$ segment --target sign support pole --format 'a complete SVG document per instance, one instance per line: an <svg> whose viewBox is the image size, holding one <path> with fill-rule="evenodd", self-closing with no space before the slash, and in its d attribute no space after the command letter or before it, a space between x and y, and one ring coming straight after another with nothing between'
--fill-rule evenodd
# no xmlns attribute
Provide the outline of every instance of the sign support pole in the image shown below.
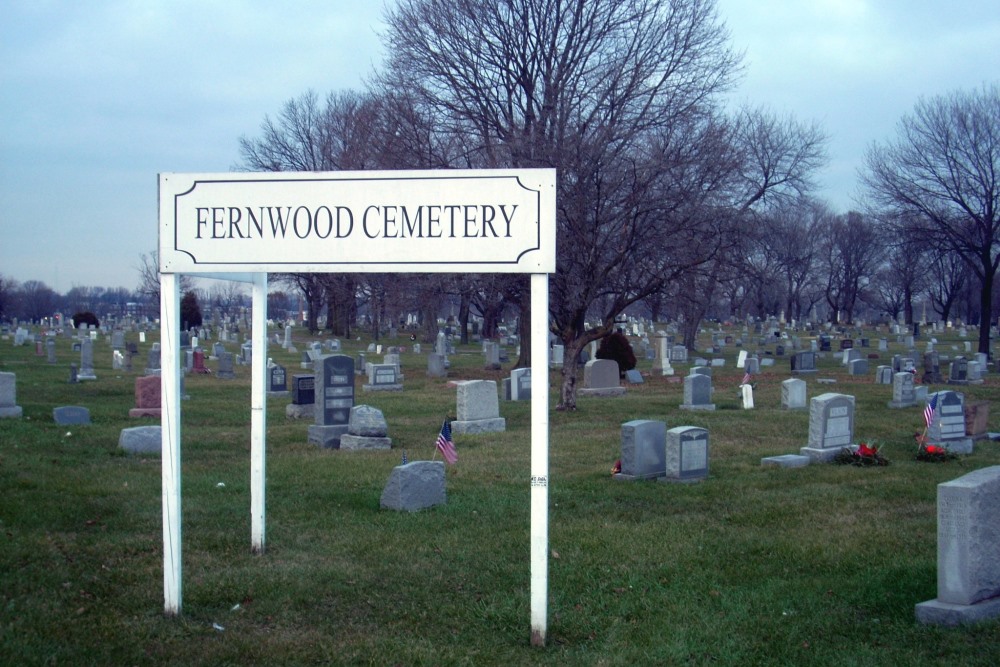
<svg viewBox="0 0 1000 667"><path fill-rule="evenodd" d="M182 605L181 510L181 432L179 348L180 314L179 275L170 273L160 273L161 345L161 396L162 400L161 435L162 452L161 471L164 559L164 586L165 612L169 615L180 615Z"/></svg>
<svg viewBox="0 0 1000 667"><path fill-rule="evenodd" d="M530 588L531 644L537 646L545 646L547 626L548 568L548 476L549 450L549 411L548 332L549 294L547 274L531 274L531 329L530 336L532 367L531 420L530 558L531 562Z"/></svg>
<svg viewBox="0 0 1000 667"><path fill-rule="evenodd" d="M252 283L252 337L251 368L252 372L251 387L251 508L252 552L259 554L263 553L265 548L266 450L266 409L267 335L266 313L267 303L267 273L254 273Z"/></svg>

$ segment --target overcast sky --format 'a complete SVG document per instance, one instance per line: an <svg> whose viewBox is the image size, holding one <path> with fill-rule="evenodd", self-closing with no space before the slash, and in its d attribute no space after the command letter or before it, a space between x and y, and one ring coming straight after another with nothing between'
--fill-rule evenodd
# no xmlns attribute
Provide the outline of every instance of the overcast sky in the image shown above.
<svg viewBox="0 0 1000 667"><path fill-rule="evenodd" d="M228 171L239 159L239 137L256 135L265 115L276 115L284 102L312 88L319 93L362 87L364 77L381 63L381 2L356 0L225 1L0 0L0 274L20 281L39 280L61 293L75 286L136 287L139 256L156 248L156 177L159 172ZM991 0L718 0L719 13L732 33L733 47L745 52L746 74L732 99L819 124L829 136L830 166L819 175L820 193L838 212L851 209L857 172L868 144L893 138L899 118L910 112L918 99L1000 81L1000 2Z"/></svg>

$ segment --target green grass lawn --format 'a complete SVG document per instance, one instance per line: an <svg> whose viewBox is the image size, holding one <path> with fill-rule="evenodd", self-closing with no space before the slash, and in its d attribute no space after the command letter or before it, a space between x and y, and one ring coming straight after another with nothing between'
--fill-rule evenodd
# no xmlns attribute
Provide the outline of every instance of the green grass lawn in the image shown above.
<svg viewBox="0 0 1000 667"><path fill-rule="evenodd" d="M921 409L888 410L892 388L873 384L874 365L889 362L896 346L872 362L867 378L850 377L831 354L820 360L819 374L806 377L809 397L830 391L856 396L856 439L878 439L892 465L871 469L823 464L789 470L760 467L760 457L798 452L808 439L808 412L780 409L780 383L789 376L787 356L757 376L756 410L740 410L736 390L743 373L733 366L738 348L726 349L726 365L714 373L716 412L680 411L684 386L661 376L612 399L581 397L576 413L551 412L548 642L544 649L529 646L530 409L527 403L501 403L506 433L456 437L459 464L447 469L448 504L414 515L379 510L379 496L404 447L411 460L432 458L441 417L455 410L455 393L446 380L426 378L420 356L402 355L406 391L400 393L364 393L357 381L357 402L381 408L394 441L392 452L339 452L306 444L307 421L285 420L286 399L269 399L267 411L267 548L262 556L250 553L249 368L237 367L237 380L187 376L183 403L183 615L164 616L159 458L126 457L117 451L121 428L155 422L127 417L134 404L134 374L111 369L111 352L104 339L95 344L97 381L69 384L69 362L80 362L63 337L53 367L31 347L0 340L0 371L15 373L23 418L0 420L0 664L87 665L996 665L1000 656L1000 621L958 629L919 626L914 619L914 604L936 597L936 485L1000 461L1000 443L979 442L973 455L937 465L915 461L913 432L922 429ZM710 430L710 476L704 483L614 482L609 471L618 455L621 424L632 419L663 419L668 426L695 425ZM448 379L500 379L510 372L484 370L479 346L459 347ZM52 421L52 407L79 404L90 409L93 424L59 427ZM968 399L1000 400L1000 380L959 388ZM300 356L272 346L268 354L296 374ZM938 349L949 355L958 339L942 334ZM551 405L557 404L559 372L553 371ZM990 417L990 430L1000 431L1000 408ZM817 378L836 378L836 385L817 384ZM352 355L368 341L347 344Z"/></svg>

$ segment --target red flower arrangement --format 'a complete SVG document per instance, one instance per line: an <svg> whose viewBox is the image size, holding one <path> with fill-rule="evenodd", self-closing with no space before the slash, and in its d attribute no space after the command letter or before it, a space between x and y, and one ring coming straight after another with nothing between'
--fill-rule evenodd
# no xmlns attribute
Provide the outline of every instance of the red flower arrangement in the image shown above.
<svg viewBox="0 0 1000 667"><path fill-rule="evenodd" d="M927 443L926 439L926 435L915 434L915 439L918 445L918 450L916 456L916 460L927 462L943 462L957 459L958 455L944 447Z"/></svg>
<svg viewBox="0 0 1000 667"><path fill-rule="evenodd" d="M861 442L856 449L845 447L833 460L833 462L844 465L869 466L885 466L891 462L880 453L881 448L878 444Z"/></svg>

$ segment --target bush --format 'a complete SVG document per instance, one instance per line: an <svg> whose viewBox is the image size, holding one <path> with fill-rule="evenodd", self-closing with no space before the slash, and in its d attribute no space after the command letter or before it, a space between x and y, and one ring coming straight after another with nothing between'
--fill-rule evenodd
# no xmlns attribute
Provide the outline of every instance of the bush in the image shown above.
<svg viewBox="0 0 1000 667"><path fill-rule="evenodd" d="M82 324L91 325L95 327L99 327L99 322L97 317L91 312L87 311L88 312L81 312L75 313L72 317L74 328L78 328Z"/></svg>
<svg viewBox="0 0 1000 667"><path fill-rule="evenodd" d="M188 330L202 325L203 320L196 294L192 291L188 291L183 296L180 302L180 315L182 326L182 330Z"/></svg>
<svg viewBox="0 0 1000 667"><path fill-rule="evenodd" d="M630 343L625 335L621 331L617 331L603 338L596 353L596 358L601 359L610 359L616 361L618 364L620 374L623 375L627 371L635 368L637 361Z"/></svg>

